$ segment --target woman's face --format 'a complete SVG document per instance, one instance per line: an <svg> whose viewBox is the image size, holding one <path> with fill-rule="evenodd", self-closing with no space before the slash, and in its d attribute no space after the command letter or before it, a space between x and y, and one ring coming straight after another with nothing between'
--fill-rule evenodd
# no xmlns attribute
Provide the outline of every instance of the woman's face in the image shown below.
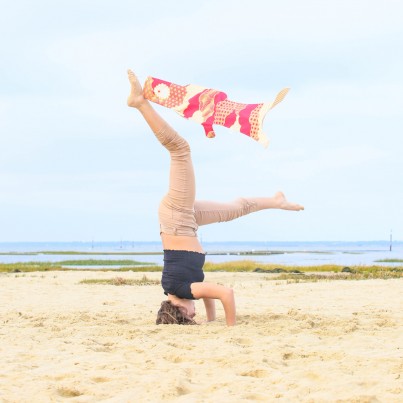
<svg viewBox="0 0 403 403"><path fill-rule="evenodd" d="M193 300L183 299L177 299L179 300L175 301L175 305L179 306L185 309L188 317L193 319L196 314L195 309L195 304Z"/></svg>

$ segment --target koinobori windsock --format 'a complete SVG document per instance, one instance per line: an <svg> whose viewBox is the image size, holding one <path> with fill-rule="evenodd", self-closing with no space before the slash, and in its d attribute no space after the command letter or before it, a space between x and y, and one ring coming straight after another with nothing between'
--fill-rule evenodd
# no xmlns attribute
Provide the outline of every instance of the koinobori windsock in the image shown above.
<svg viewBox="0 0 403 403"><path fill-rule="evenodd" d="M145 98L153 102L174 110L181 116L195 121L203 126L206 136L210 138L216 137L212 125L220 125L242 133L252 138L267 148L268 142L267 137L263 131L263 121L267 112L283 100L290 88L283 88L271 103L244 104L228 100L227 94L221 91L190 84L183 86L153 77L148 77L145 82L143 90Z"/></svg>

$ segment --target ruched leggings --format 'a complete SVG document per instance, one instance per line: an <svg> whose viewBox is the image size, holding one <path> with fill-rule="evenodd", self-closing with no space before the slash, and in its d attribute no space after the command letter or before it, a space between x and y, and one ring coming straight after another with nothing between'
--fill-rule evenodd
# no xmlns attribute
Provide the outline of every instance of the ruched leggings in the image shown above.
<svg viewBox="0 0 403 403"><path fill-rule="evenodd" d="M197 236L197 230L199 226L215 223L230 221L251 213L267 208L264 203L264 198L239 198L231 202L224 203L211 201L203 201L195 200L195 178L191 155L191 151L188 142L183 138L174 130L170 126L166 125L159 132L154 133L159 141L170 152L170 163L169 186L168 192L161 201L159 208L159 212L160 232L171 235L186 236Z"/></svg>

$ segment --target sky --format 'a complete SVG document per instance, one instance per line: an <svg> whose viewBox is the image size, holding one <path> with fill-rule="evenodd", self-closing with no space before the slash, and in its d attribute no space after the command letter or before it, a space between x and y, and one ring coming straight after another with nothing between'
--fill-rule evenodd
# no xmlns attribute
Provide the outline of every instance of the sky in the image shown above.
<svg viewBox="0 0 403 403"><path fill-rule="evenodd" d="M33 241L156 241L160 238L157 210L161 198L167 190L169 161L168 154L155 139L137 111L126 106L128 91L126 68L132 68L142 81L149 75L184 85L190 83L225 91L230 99L245 103L270 102L281 88L292 88L285 100L267 115L263 126L270 142L267 149L246 136L221 127L215 127L216 139L206 139L202 127L157 104L156 109L190 143L196 173L198 198L225 201L242 196L269 196L282 189L290 201L305 205L304 212L263 211L232 222L200 227L199 234L205 242L232 241L348 241L388 240L392 230L394 240L403 240L403 4L401 0L284 0L212 1L59 0L0 0L0 242Z"/></svg>

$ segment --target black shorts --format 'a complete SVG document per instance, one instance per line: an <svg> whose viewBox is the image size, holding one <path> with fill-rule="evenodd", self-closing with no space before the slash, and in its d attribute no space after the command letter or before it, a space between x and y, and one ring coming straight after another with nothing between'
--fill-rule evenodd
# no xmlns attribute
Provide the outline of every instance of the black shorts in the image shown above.
<svg viewBox="0 0 403 403"><path fill-rule="evenodd" d="M180 250L164 250L164 266L162 274L162 279L161 283L166 295L171 294L183 299L195 299L191 292L191 284L197 282L202 282L204 278L203 266L205 261L205 254L197 252Z"/></svg>

